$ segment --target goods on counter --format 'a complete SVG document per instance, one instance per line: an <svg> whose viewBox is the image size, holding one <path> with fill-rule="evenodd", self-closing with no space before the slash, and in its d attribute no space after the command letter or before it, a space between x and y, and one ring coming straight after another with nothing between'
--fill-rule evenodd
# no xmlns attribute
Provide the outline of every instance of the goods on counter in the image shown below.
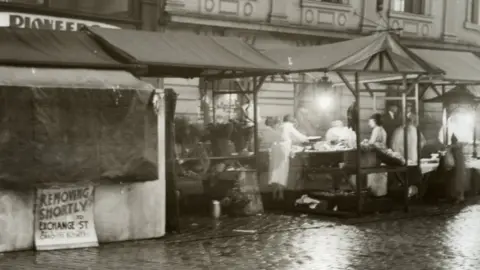
<svg viewBox="0 0 480 270"><path fill-rule="evenodd" d="M306 152L324 152L341 151L345 151L351 149L345 141L334 142L334 143L323 141L319 141L310 146L306 146L305 149Z"/></svg>
<svg viewBox="0 0 480 270"><path fill-rule="evenodd" d="M395 153L392 149L388 149L381 147L376 146L375 148L374 148L377 154L379 160L383 163L390 166L401 166L406 164L405 158L400 153L396 152Z"/></svg>
<svg viewBox="0 0 480 270"><path fill-rule="evenodd" d="M235 152L235 147L230 140L232 134L234 129L233 123L226 123L224 124L210 124L208 128L209 133L208 138L211 142L212 150L214 156L228 156Z"/></svg>

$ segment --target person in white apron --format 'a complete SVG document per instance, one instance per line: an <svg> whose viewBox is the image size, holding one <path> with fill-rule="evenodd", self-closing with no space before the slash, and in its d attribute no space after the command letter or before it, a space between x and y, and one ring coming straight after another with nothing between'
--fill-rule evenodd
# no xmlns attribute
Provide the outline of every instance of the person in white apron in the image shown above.
<svg viewBox="0 0 480 270"><path fill-rule="evenodd" d="M286 186L287 186L290 162L291 149L294 142L308 142L308 137L299 132L294 126L294 118L290 115L284 116L284 121L279 127L280 138L272 145L269 160L270 160L269 167L269 185L273 185L273 198L275 199L284 200L283 191Z"/></svg>

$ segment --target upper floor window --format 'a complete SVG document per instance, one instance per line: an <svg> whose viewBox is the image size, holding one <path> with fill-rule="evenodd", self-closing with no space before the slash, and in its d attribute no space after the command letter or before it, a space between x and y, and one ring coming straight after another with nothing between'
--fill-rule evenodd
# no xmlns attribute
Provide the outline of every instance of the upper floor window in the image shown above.
<svg viewBox="0 0 480 270"><path fill-rule="evenodd" d="M321 2L331 3L340 4L348 4L349 0L321 0Z"/></svg>
<svg viewBox="0 0 480 270"><path fill-rule="evenodd" d="M471 1L470 12L470 22L476 24L480 24L480 19L479 17L480 13L480 9L479 0L473 0Z"/></svg>
<svg viewBox="0 0 480 270"><path fill-rule="evenodd" d="M49 0L49 7L57 9L72 11L77 11L85 13L98 15L112 17L118 17L123 18L132 16L132 4L133 0Z"/></svg>
<svg viewBox="0 0 480 270"><path fill-rule="evenodd" d="M9 3L26 4L32 4L41 5L45 4L45 0L0 0L0 3Z"/></svg>
<svg viewBox="0 0 480 270"><path fill-rule="evenodd" d="M401 12L416 14L425 14L425 0L393 0L392 3L392 8L394 11Z"/></svg>
<svg viewBox="0 0 480 270"><path fill-rule="evenodd" d="M134 4L138 0L0 0L0 4L5 3L9 4L30 5L38 5L50 10L74 12L83 13L89 15L95 15L107 17L121 18L130 18L134 17Z"/></svg>

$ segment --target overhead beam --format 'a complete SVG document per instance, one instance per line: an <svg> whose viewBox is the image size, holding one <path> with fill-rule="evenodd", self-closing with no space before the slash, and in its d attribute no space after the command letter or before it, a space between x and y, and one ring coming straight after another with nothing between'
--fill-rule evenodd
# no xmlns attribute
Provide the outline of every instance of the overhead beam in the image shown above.
<svg viewBox="0 0 480 270"><path fill-rule="evenodd" d="M337 74L341 80L342 80L346 87L350 90L354 97L358 97L356 89L341 72L337 72ZM357 77L359 76L357 75L356 75Z"/></svg>
<svg viewBox="0 0 480 270"><path fill-rule="evenodd" d="M423 77L422 75L418 75L417 78L415 78L413 82L407 87L406 87L405 92L406 95L408 96L411 92L415 90L416 84L418 84ZM404 82L404 87L406 86L407 86ZM406 83L406 78L404 80Z"/></svg>
<svg viewBox="0 0 480 270"><path fill-rule="evenodd" d="M373 93L370 88L368 84L369 83L363 83L363 84L365 88L373 99L374 96Z"/></svg>
<svg viewBox="0 0 480 270"><path fill-rule="evenodd" d="M395 72L399 72L399 71L398 67L393 59L391 52L388 50L387 50L384 52L385 56L393 69Z"/></svg>
<svg viewBox="0 0 480 270"><path fill-rule="evenodd" d="M371 56L369 60L367 62L364 68L364 72L365 71L369 70L371 66L374 61L378 56L378 54L374 54L376 55Z"/></svg>
<svg viewBox="0 0 480 270"><path fill-rule="evenodd" d="M379 69L380 71L384 71L384 52L380 52L378 55L379 61Z"/></svg>
<svg viewBox="0 0 480 270"><path fill-rule="evenodd" d="M442 94L435 85L432 84L431 86L432 90L436 93L437 97L442 95ZM442 89L446 88L444 87L446 86L442 86Z"/></svg>

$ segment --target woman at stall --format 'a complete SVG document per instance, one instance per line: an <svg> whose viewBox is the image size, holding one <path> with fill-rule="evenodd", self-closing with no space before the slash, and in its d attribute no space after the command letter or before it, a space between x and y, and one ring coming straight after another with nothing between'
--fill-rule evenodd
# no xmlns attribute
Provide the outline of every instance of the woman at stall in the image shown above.
<svg viewBox="0 0 480 270"><path fill-rule="evenodd" d="M298 131L294 126L295 119L290 115L286 115L283 120L283 122L279 127L280 138L272 145L270 153L269 176L269 185L273 185L273 200L284 200L284 190L288 182L291 151L293 143L299 143L308 142L308 137Z"/></svg>
<svg viewBox="0 0 480 270"><path fill-rule="evenodd" d="M385 148L387 144L387 134L383 126L382 119L382 115L377 113L371 116L368 123L370 127L372 130L370 138L367 142L367 143L372 145L374 144L378 147L380 147Z"/></svg>

